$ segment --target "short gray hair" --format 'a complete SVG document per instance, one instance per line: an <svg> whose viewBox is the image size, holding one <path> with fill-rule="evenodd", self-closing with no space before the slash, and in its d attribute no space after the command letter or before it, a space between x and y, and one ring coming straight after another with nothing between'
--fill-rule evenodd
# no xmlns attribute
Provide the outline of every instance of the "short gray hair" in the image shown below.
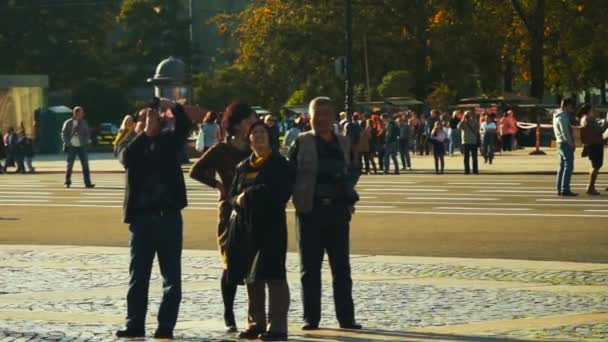
<svg viewBox="0 0 608 342"><path fill-rule="evenodd" d="M311 116L313 116L317 108L323 106L328 106L333 108L334 104L332 100L328 97L321 96L315 98L310 101L309 108L309 112Z"/></svg>

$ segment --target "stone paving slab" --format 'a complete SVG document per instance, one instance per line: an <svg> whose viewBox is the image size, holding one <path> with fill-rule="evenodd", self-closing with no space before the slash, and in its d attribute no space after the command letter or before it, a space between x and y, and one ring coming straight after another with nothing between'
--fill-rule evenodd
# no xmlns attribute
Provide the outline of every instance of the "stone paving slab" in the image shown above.
<svg viewBox="0 0 608 342"><path fill-rule="evenodd" d="M600 321L584 318L588 315L608 312L608 265L586 264L566 263L561 267L557 262L497 262L493 268L491 261L466 263L466 259L422 258L367 256L353 256L352 261L354 285L353 290L358 320L370 331L358 335L337 330L323 331L315 335L304 335L298 328L302 314L297 255L289 254L288 259L288 275L291 291L291 305L289 313L292 340L349 341L414 340L449 340L572 339L607 339L608 314ZM120 326L126 312L126 287L128 276L128 248L51 246L0 246L0 341L43 340L66 340L83 341L114 340L110 332ZM215 251L196 251L186 250L183 257L184 291L177 334L180 340L233 340L235 336L226 336L221 330L222 302L218 282L221 266ZM325 266L322 327L336 326L329 272ZM152 331L159 302L160 278L156 264L152 279L148 322ZM246 298L244 288L239 288L235 304L236 319L242 325L246 317ZM550 317L574 317L579 319L562 321Z"/></svg>

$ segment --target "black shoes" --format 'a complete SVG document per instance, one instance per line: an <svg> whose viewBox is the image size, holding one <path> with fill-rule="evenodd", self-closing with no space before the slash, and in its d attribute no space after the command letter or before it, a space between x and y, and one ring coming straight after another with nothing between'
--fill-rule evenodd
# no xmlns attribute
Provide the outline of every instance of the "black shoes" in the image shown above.
<svg viewBox="0 0 608 342"><path fill-rule="evenodd" d="M362 325L358 324L354 322L349 323L341 324L340 323L340 328L343 329L356 330L360 330L362 329Z"/></svg>
<svg viewBox="0 0 608 342"><path fill-rule="evenodd" d="M173 339L173 331L169 330L161 329L157 329L154 334L154 338L157 339Z"/></svg>
<svg viewBox="0 0 608 342"><path fill-rule="evenodd" d="M288 337L287 333L278 333L266 332L268 333L263 333L259 335L259 339L262 341L287 341Z"/></svg>
<svg viewBox="0 0 608 342"><path fill-rule="evenodd" d="M238 331L234 315L232 312L228 312L224 314L225 332L230 333L235 333Z"/></svg>
<svg viewBox="0 0 608 342"><path fill-rule="evenodd" d="M579 195L576 193L574 193L570 191L566 192L562 192L561 195L563 197L575 197Z"/></svg>
<svg viewBox="0 0 608 342"><path fill-rule="evenodd" d="M145 337L145 331L143 330L137 330L131 329L125 328L127 329L118 330L115 332L115 336L121 338L132 338Z"/></svg>
<svg viewBox="0 0 608 342"><path fill-rule="evenodd" d="M306 331L309 330L317 330L319 329L319 325L317 324L313 324L305 322L301 327L301 329Z"/></svg>
<svg viewBox="0 0 608 342"><path fill-rule="evenodd" d="M253 330L247 329L239 334L238 337L240 339L245 339L254 340L259 338L260 336L261 335L266 333L265 331Z"/></svg>
<svg viewBox="0 0 608 342"><path fill-rule="evenodd" d="M95 186L96 185L91 183L89 184L85 184L85 188L94 188ZM67 183L64 183L65 188L69 188L71 187L71 183L69 182L65 182Z"/></svg>

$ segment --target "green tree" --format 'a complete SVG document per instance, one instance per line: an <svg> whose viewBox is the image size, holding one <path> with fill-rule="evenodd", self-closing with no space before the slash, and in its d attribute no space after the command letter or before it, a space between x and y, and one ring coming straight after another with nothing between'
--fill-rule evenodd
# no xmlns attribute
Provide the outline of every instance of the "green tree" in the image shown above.
<svg viewBox="0 0 608 342"><path fill-rule="evenodd" d="M52 88L68 88L78 84L86 77L104 78L110 74L106 65L110 52L107 43L107 36L113 24L113 18L116 8L113 2L98 2L93 6L85 1L66 3L60 6L50 1L31 1L1 0L0 5L0 73L17 74L49 74Z"/></svg>
<svg viewBox="0 0 608 342"><path fill-rule="evenodd" d="M119 124L125 115L130 113L134 109L125 96L123 91L117 87L111 86L103 82L95 80L85 80L78 85L74 90L71 101L71 106L82 106L86 113L88 121L94 125L106 122L110 122Z"/></svg>
<svg viewBox="0 0 608 342"><path fill-rule="evenodd" d="M117 63L126 64L126 75L121 75L122 80L130 85L142 83L152 72L160 61L170 56L178 57L188 63L192 57L190 46L189 29L190 19L186 15L180 1L144 0L124 0L115 20L124 28L124 37L116 43L115 55Z"/></svg>
<svg viewBox="0 0 608 342"><path fill-rule="evenodd" d="M259 96L257 88L251 80L243 73L231 67L228 67L223 69L217 70L213 73L203 73L194 75L192 82L192 95L193 103L198 104L206 108L217 111L223 111L230 102L237 99L248 103L251 105L259 105Z"/></svg>
<svg viewBox="0 0 608 342"><path fill-rule="evenodd" d="M404 70L395 70L389 72L383 77L382 82L378 87L378 91L381 96L386 98L389 97L402 97L410 95L410 90L412 87L412 78L409 72Z"/></svg>

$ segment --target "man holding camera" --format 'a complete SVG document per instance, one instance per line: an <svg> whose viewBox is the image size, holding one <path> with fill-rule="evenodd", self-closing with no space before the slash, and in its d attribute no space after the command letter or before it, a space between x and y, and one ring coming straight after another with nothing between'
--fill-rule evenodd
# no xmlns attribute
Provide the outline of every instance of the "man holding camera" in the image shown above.
<svg viewBox="0 0 608 342"><path fill-rule="evenodd" d="M354 205L359 199L354 189L355 183L350 144L347 137L335 134L332 130L335 118L333 101L326 97L319 97L312 100L310 104L312 131L301 134L292 146L289 156L295 180L293 195L293 202L296 210L304 316L303 330L318 330L321 317L321 269L325 251L327 251L333 278L333 288L337 319L342 329L361 329L361 325L356 324L352 294L352 284L349 255L349 227Z"/></svg>
<svg viewBox="0 0 608 342"><path fill-rule="evenodd" d="M137 129L139 133L136 138L119 152L119 157L126 170L126 184L124 206L124 222L128 223L130 231L130 278L127 296L127 310L126 329L116 331L116 337L145 337L145 322L148 300L148 291L153 260L157 254L163 282L163 294L158 316L158 327L155 333L155 338L173 338L173 330L177 320L182 291L181 285L182 221L181 210L187 206L186 188L178 154L184 147L190 130L191 122L183 106L166 99L157 99L145 110L145 127L140 123Z"/></svg>
<svg viewBox="0 0 608 342"><path fill-rule="evenodd" d="M84 181L86 188L92 188L95 186L91 181L88 159L88 155L86 149L90 142L90 129L84 117L85 113L83 108L77 105L73 110L73 117L64 122L62 130L62 139L64 147L64 150L67 154L67 167L64 186L68 189L71 185L71 177L75 158L77 155L81 163Z"/></svg>

